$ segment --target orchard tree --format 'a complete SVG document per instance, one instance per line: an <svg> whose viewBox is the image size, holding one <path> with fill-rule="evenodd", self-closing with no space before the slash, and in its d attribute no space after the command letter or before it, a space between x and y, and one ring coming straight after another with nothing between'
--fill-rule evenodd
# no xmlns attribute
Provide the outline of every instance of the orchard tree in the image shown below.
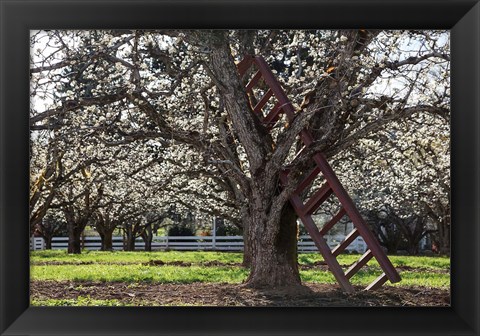
<svg viewBox="0 0 480 336"><path fill-rule="evenodd" d="M32 129L66 128L72 115L81 119L102 138L112 144L141 139L156 139L167 150L177 143L189 159L173 158L176 163L189 162L188 171L204 170L204 175L198 177L202 186L210 179L232 206L244 233L246 252L251 268L246 284L253 287L300 285L296 248L297 216L287 200L304 172L311 168L312 155L321 150L329 159L354 149L360 141L388 129L393 122L408 122L419 115L434 115L449 119L449 54L448 33L438 31L370 31L361 29L340 31L277 31L259 30L239 31L49 31L33 33L32 74L33 94L49 104L45 109L34 110L30 119ZM251 106L258 97L247 96L244 87L247 78L239 78L235 64L247 54L260 54L270 63L298 112L287 128L281 119L271 133L261 125ZM315 142L298 156L293 155L299 148L298 133L308 125L314 137ZM291 167L288 184L279 189L279 174L287 163ZM210 199L217 193L201 191Z"/></svg>
<svg viewBox="0 0 480 336"><path fill-rule="evenodd" d="M81 254L81 236L86 226L91 222L93 215L99 204L103 194L103 188L102 184L97 184L89 175L89 171L85 168L82 172L83 176L78 178L74 183L64 186L63 190L59 191L58 203L54 206L61 209L67 222L68 236L68 253Z"/></svg>
<svg viewBox="0 0 480 336"><path fill-rule="evenodd" d="M45 249L50 250L52 247L52 241L53 237L58 236L65 236L67 233L67 229L66 224L64 220L59 211L54 211L50 210L43 218L41 222L37 223L34 228L34 234L40 236L44 239L45 243Z"/></svg>
<svg viewBox="0 0 480 336"><path fill-rule="evenodd" d="M135 177L141 169L137 168L138 162L143 162L145 159L145 147L140 143L111 146L107 146L100 142L95 148L95 155L99 157L106 157L113 156L116 160L109 161L108 164L103 164L98 167L99 173L103 178L103 196L94 213L91 224L100 235L102 243L101 250L113 250L112 240L113 232L117 229L122 229L127 230L127 237L132 236L128 230L131 226L132 222L139 223L146 212L150 209L161 206L153 202L160 200L148 194L152 189L142 183L142 181ZM132 245L136 237L136 233L134 237L126 242L126 246L133 249ZM114 151L108 154L108 148ZM152 168L152 162L148 165Z"/></svg>
<svg viewBox="0 0 480 336"><path fill-rule="evenodd" d="M363 212L364 219L370 226L372 230L379 240L380 244L387 249L387 253L392 254L396 254L403 240L403 234L400 225L401 217L389 206L383 206L377 209L373 209Z"/></svg>
<svg viewBox="0 0 480 336"><path fill-rule="evenodd" d="M55 226L47 225L43 222L47 213L53 209L56 214L63 212L67 225L69 240L68 252L73 253L80 253L80 236L92 213L94 207L91 203L91 189L94 182L90 181L91 174L90 170L96 159L85 158L82 151L76 152L76 147L72 147L58 131L42 131L41 134L36 134L31 146L32 150L30 189L30 220L31 230L40 231L48 242L56 232ZM77 210L82 202L88 208L83 210ZM79 212L85 213L80 216ZM101 191L101 186L97 191Z"/></svg>
<svg viewBox="0 0 480 336"><path fill-rule="evenodd" d="M52 142L48 142L43 139L38 138L32 141L31 149L30 172L30 197L29 202L30 226L31 230L35 229L37 225L41 224L55 196L57 190L62 182L61 176L61 162L63 154L58 151Z"/></svg>
<svg viewBox="0 0 480 336"><path fill-rule="evenodd" d="M365 211L380 214L387 218L377 220L372 226L379 225L384 226L384 235L389 233L392 237L383 237L381 241L394 243L399 234L409 242L409 250L416 252L415 247L426 234L432 235L441 253L448 254L450 249L450 144L449 137L450 127L447 119L434 115L416 115L408 124L392 122L389 128L367 138L361 140L355 148L347 153L337 156L339 167L352 167L350 174L342 174L342 178L359 198L359 205ZM345 172L344 168L337 170Z"/></svg>

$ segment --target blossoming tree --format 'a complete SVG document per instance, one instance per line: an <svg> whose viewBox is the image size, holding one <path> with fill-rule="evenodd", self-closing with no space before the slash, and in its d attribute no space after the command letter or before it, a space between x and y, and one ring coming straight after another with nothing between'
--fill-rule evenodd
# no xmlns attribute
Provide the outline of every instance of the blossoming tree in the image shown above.
<svg viewBox="0 0 480 336"><path fill-rule="evenodd" d="M438 31L371 31L359 29L343 31L273 31L266 30L230 31L40 31L32 34L32 100L46 103L44 110L33 106L30 120L32 131L59 129L77 133L80 124L90 135L107 146L119 146L152 140L162 157L157 175L170 182L157 194L175 198L187 206L229 217L243 228L246 249L245 258L251 269L246 285L255 287L300 285L296 248L296 215L289 203L289 196L315 152L321 151L330 159L353 152L363 138L382 143L382 134L395 122L405 131L422 115L436 116L449 120L449 46L447 33ZM261 54L269 63L299 112L290 124L278 123L271 133L258 123L235 64L247 54ZM292 155L298 143L298 132L308 126L314 137L315 143L292 161ZM290 182L284 189L279 188L279 174L286 163L291 167ZM348 181L349 165L343 165L343 173Z"/></svg>

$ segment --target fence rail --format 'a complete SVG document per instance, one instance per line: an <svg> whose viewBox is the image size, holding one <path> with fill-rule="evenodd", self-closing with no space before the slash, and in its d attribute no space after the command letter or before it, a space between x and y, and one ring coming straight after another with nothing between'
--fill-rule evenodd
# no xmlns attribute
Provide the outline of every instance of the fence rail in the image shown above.
<svg viewBox="0 0 480 336"><path fill-rule="evenodd" d="M243 251L243 236L237 236L154 236L152 243L152 250L204 250L227 251ZM318 251L316 246L309 236L299 236L297 247L299 252L314 252ZM101 250L101 237L83 237L82 247L87 250ZM366 245L362 238L358 236L346 250L352 252L364 253L366 250ZM54 237L52 240L52 249L56 250L61 249L67 249L68 245L68 237ZM30 244L30 250L41 250L45 249L45 243L43 238L39 237L32 237ZM122 236L113 236L112 243L113 250L124 250L124 241ZM325 236L329 246L333 248L343 241L344 236L339 235L337 236ZM143 240L139 238L135 242L135 250L143 250L145 247Z"/></svg>

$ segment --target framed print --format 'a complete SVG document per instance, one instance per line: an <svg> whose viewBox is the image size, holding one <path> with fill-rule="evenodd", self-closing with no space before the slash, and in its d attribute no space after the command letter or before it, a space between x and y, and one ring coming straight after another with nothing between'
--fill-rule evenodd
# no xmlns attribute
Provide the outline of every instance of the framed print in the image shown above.
<svg viewBox="0 0 480 336"><path fill-rule="evenodd" d="M401 334L410 335L478 335L480 331L479 312L480 295L479 262L480 247L479 199L480 25L480 4L476 1L334 1L309 0L301 1L164 1L160 0L132 1L18 1L0 0L1 41L0 152L0 334L5 335L103 335L125 334L132 335L193 335L206 334L245 335L298 334L339 335ZM30 252L29 182L32 158L42 145L31 143L31 57L31 47L51 48L39 41L51 31L110 30L120 32L153 30L161 29L168 37L164 49L155 50L163 62L147 61L140 66L133 55L131 64L112 55L106 67L95 67L98 77L112 65L112 71L122 72L124 67L132 67L132 82L141 71L154 73L160 66L168 73L170 65L162 53L172 47L175 38L183 48L181 38L168 32L183 30L207 32L214 46L217 31L245 29L323 30L356 29L361 39L378 30L412 30L449 31L435 42L441 44L450 39L450 54L435 55L451 62L450 93L446 95L450 110L450 169L451 269L449 305L434 307L328 307L202 307L161 306L147 307L48 307L31 303L31 296L38 287L31 287ZM260 59L254 59L266 84L264 106L272 95L278 99L271 106L288 114L281 90L269 76L273 75L301 78L302 74L288 73L284 65L301 59L300 51L293 55L286 53L292 60L278 65L273 73L264 69ZM55 88L61 93L44 99L63 99L66 107L75 90L84 90L86 94L94 94L101 88L89 85L88 78L83 78L85 86L72 88L64 80L69 74L60 72ZM146 97L133 90L104 96L112 100L123 94L127 103L119 108L116 121L121 122L129 118L121 109L148 109ZM388 277L393 283L400 279L379 247L374 252L384 273L370 284L368 288L380 287ZM326 65L321 77L332 81L329 88L335 91L338 77L342 76L336 63ZM211 68L203 60L204 72L220 90L224 85L218 78L221 67ZM335 269L335 261L328 259L325 268L330 270L346 292L353 288ZM353 221L357 210L345 207L350 200L338 186L332 189ZM194 46L202 56L214 53L199 37ZM255 111L263 100L253 94L244 97ZM299 127L299 118L287 117L285 129ZM306 97L294 103L305 108L318 96ZM341 89L350 95L356 95L363 91L353 85ZM199 100L206 110L219 111L222 107ZM372 251L372 241L362 228L357 230ZM151 125L146 121L134 115L130 125ZM85 167L78 171L79 177L90 178L93 172ZM256 285L262 284L262 275L248 277L248 281ZM68 241L69 252L78 253L81 247ZM331 41L339 45L350 39L347 34ZM328 183L333 186L337 178L322 171ZM262 120L278 122L277 115L266 114ZM211 137L204 148L213 148L218 138ZM196 237L195 244L206 244L209 238ZM300 133L307 148L311 141L306 133ZM328 167L322 156L315 159L316 164ZM238 71L242 74L249 69L238 62ZM208 88L199 92L200 99L211 93ZM384 107L395 103L382 95ZM313 197L305 206L323 203ZM94 121L90 129L98 131L102 128ZM235 109L235 103L225 99L229 109ZM256 152L244 146L247 157ZM105 243L102 235L102 249L114 249ZM199 134L185 126L192 138ZM287 280L279 276L273 280L279 284ZM358 271L361 265L352 263L351 270ZM206 126L209 117L207 112L201 121ZM106 186L94 191L103 196ZM146 221L156 214L150 213L141 218ZM160 281L150 274L143 279ZM394 70L399 64L392 61L389 66ZM133 161L127 152L122 160ZM229 54L219 47L218 55ZM57 127L53 123L37 127ZM113 141L102 137L107 146ZM405 76L405 80L417 81L411 76ZM301 215L304 224L311 219ZM243 189L241 178L236 188ZM296 239L301 235L295 225ZM190 66L183 62L178 68ZM42 68L56 67L51 63ZM428 76L438 76L434 70ZM212 64L219 60L212 56ZM112 38L107 33L102 39ZM153 48L146 42L145 49ZM114 81L123 81L118 75ZM437 93L432 86L430 94ZM409 60L415 67L414 57ZM350 299L345 293L344 302ZM215 225L225 225L214 220ZM182 156L191 157L185 151Z"/></svg>

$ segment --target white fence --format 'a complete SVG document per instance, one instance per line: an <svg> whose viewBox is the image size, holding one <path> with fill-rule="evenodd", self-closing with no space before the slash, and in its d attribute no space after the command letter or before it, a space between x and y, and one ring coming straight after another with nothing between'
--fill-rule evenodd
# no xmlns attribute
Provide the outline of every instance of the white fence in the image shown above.
<svg viewBox="0 0 480 336"><path fill-rule="evenodd" d="M152 250L205 250L228 251L243 251L243 236L154 236L152 243ZM298 252L317 252L318 250L314 243L308 235L298 237ZM87 250L100 250L101 246L101 241L100 237L84 237L82 247ZM358 237L345 249L349 252L355 252L364 253L366 250L366 244L362 238ZM68 237L54 237L52 241L52 249L67 249L68 241ZM31 239L30 246L30 250L40 250L45 249L45 244L43 238L39 237L35 237ZM325 236L329 246L333 248L339 244L345 237L338 234L338 236ZM113 239L113 250L123 250L124 245L122 236L115 236ZM145 244L142 239L136 239L135 246L135 250L144 250Z"/></svg>
<svg viewBox="0 0 480 336"><path fill-rule="evenodd" d="M39 237L32 237L30 240L30 250L41 250L45 249L45 242L43 238Z"/></svg>

